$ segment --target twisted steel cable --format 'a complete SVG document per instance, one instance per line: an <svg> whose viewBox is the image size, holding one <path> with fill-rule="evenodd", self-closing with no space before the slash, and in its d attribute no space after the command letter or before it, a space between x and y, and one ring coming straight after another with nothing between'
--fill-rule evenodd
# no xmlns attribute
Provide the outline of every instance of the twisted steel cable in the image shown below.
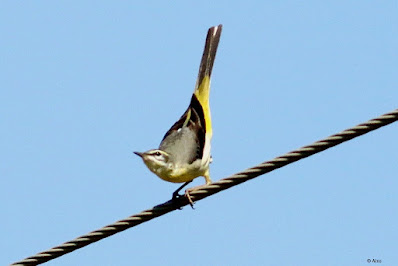
<svg viewBox="0 0 398 266"><path fill-rule="evenodd" d="M398 120L398 109L390 112L346 130L326 138L283 155L262 163L256 166L210 184L193 190L190 193L192 200L197 201L224 190L247 181L256 177L317 153L382 127L394 122ZM171 200L135 215L119 221L60 245L27 258L21 261L13 263L12 265L35 265L43 263L66 254L107 237L160 216L189 204L187 197L181 197L175 200Z"/></svg>

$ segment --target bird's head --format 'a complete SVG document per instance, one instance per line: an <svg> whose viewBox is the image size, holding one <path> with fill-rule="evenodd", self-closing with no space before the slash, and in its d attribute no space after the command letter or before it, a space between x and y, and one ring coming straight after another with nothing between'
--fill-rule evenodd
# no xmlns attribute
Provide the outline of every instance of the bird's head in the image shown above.
<svg viewBox="0 0 398 266"><path fill-rule="evenodd" d="M133 152L140 157L141 157L145 164L150 170L156 174L159 174L160 171L164 171L168 166L169 158L169 154L164 151L156 149L154 149L144 152Z"/></svg>

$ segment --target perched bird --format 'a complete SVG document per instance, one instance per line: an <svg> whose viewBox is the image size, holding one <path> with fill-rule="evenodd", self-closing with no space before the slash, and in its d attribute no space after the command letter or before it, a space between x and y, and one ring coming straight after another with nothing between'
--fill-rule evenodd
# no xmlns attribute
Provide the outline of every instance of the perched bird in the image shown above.
<svg viewBox="0 0 398 266"><path fill-rule="evenodd" d="M220 37L222 30L222 24L209 29L207 35L205 46L193 95L189 106L185 112L181 117L167 132L163 138L158 149L154 149L144 152L133 152L137 155L140 156L147 167L160 178L166 181L176 183L186 182L173 193L173 198L177 197L180 190L197 177L201 176L205 177L206 185L211 183L209 169L209 165L212 160L210 152L211 147L212 129L209 101L210 83L210 79ZM193 203L189 194L190 188L184 192L192 207Z"/></svg>

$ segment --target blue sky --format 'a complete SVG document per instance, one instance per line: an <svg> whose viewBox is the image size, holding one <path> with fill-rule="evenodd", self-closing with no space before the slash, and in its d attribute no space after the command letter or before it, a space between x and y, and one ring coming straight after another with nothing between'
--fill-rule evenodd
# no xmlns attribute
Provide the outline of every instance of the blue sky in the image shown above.
<svg viewBox="0 0 398 266"><path fill-rule="evenodd" d="M164 134L186 109L194 87L207 29L222 22L224 26L213 74L211 96L213 131L211 176L214 181L397 108L398 10L396 1L216 1L185 1L138 3L123 1L3 1L0 10L0 127L0 174L1 178L0 195L2 219L0 264L4 265L37 253L167 200L176 188L175 184L164 182L148 171L140 159L131 153L157 147ZM197 203L196 210L185 208L123 232L54 260L47 265L367 265L366 259L381 259L383 265L397 265L398 183L398 124L393 124L369 134L268 174ZM202 184L204 179L199 178L194 185Z"/></svg>

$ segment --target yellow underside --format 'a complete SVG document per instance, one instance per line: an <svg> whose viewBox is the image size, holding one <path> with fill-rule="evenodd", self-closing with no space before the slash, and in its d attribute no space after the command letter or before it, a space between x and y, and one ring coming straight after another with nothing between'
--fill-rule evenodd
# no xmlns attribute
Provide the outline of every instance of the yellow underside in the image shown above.
<svg viewBox="0 0 398 266"><path fill-rule="evenodd" d="M175 167L178 169L167 169L163 168L159 169L161 171L154 171L154 173L162 179L169 182L176 183L181 183L191 181L196 178L200 176L201 176L205 177L206 181L206 183L210 183L207 181L210 180L209 173L209 169L208 165L200 168L194 167L192 164L191 166L183 167Z"/></svg>
<svg viewBox="0 0 398 266"><path fill-rule="evenodd" d="M210 78L209 76L205 76L202 81L194 92L203 109L206 126L206 136L207 138L211 138L212 134L212 130L211 117L209 101L210 85Z"/></svg>

